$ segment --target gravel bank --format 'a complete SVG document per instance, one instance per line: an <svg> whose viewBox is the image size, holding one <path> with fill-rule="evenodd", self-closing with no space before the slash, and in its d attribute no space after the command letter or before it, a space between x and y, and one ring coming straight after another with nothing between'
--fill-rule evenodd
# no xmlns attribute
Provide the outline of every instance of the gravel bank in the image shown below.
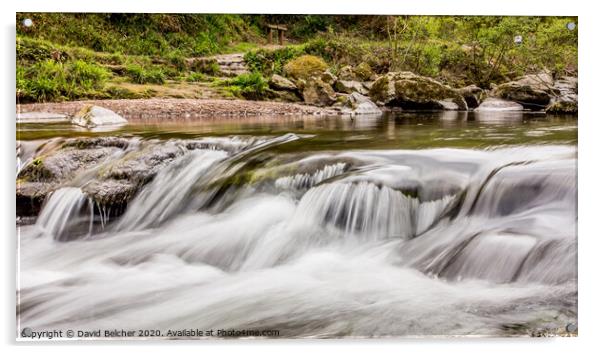
<svg viewBox="0 0 602 354"><path fill-rule="evenodd" d="M161 99L154 98L148 99L93 100L50 103L17 104L17 112L49 112L73 115L86 104L92 104L107 108L114 111L129 120L154 119L158 118L171 120L210 117L230 117L288 115L321 115L338 114L335 110L291 103L261 101L227 100L210 99L206 100L190 99Z"/></svg>

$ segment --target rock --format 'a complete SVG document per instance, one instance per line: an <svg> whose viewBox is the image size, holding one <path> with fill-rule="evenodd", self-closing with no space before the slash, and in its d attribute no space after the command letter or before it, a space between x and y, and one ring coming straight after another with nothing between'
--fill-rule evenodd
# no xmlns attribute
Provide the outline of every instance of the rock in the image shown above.
<svg viewBox="0 0 602 354"><path fill-rule="evenodd" d="M448 109L467 110L467 105L463 97L455 90L433 79L417 75L410 72L390 72L378 78L372 85L369 92L372 100L379 104L388 106L399 107L403 109L415 109L444 110ZM448 103L453 102L455 106Z"/></svg>
<svg viewBox="0 0 602 354"><path fill-rule="evenodd" d="M523 106L515 102L504 100L497 98L486 98L475 110L475 112L503 111L522 111L524 110Z"/></svg>
<svg viewBox="0 0 602 354"><path fill-rule="evenodd" d="M468 108L474 108L478 107L483 99L484 94L485 96L484 90L475 85L471 85L464 87L457 90L459 94L463 96L467 104Z"/></svg>
<svg viewBox="0 0 602 354"><path fill-rule="evenodd" d="M545 71L538 74L526 75L516 80L499 85L493 90L492 95L495 97L520 103L525 108L535 110L542 110L549 104L554 93L553 82L552 76L549 72Z"/></svg>
<svg viewBox="0 0 602 354"><path fill-rule="evenodd" d="M62 114L58 113L44 112L26 112L24 113L17 113L17 123L66 123L70 122L69 116Z"/></svg>
<svg viewBox="0 0 602 354"><path fill-rule="evenodd" d="M335 75L328 71L325 71L320 77L322 81L331 86L333 86L337 80L337 78Z"/></svg>
<svg viewBox="0 0 602 354"><path fill-rule="evenodd" d="M458 104L456 103L451 99L446 99L444 100L438 100L437 103L439 103L443 109L444 110L455 111L460 110Z"/></svg>
<svg viewBox="0 0 602 354"><path fill-rule="evenodd" d="M305 102L312 105L321 106L329 106L336 102L336 96L334 91L331 86L325 83L319 78L312 78L307 81L303 90L303 98Z"/></svg>
<svg viewBox="0 0 602 354"><path fill-rule="evenodd" d="M282 76L275 74L273 74L269 80L268 84L272 88L276 90L282 90L295 91L297 90L297 86L291 81Z"/></svg>
<svg viewBox="0 0 602 354"><path fill-rule="evenodd" d="M345 107L342 111L343 114L357 115L378 115L382 114L381 109L373 102L367 97L357 92L354 92L346 97L345 103L346 109Z"/></svg>
<svg viewBox="0 0 602 354"><path fill-rule="evenodd" d="M573 101L555 100L553 100L550 105L546 108L546 112L549 113L565 113L574 114L578 113L578 106L577 102Z"/></svg>
<svg viewBox="0 0 602 354"><path fill-rule="evenodd" d="M57 148L44 152L44 155L38 155L20 171L17 177L17 215L26 216L37 215L46 197L56 189L85 174L88 180L81 190L93 200L103 205L116 207L116 212L127 203L143 185L149 182L161 168L174 161L188 150L203 148L204 145L195 146L189 142L172 141L162 142L149 141L147 142L131 141L122 138L109 137L105 138L86 138L68 139ZM132 143L137 147L126 154Z"/></svg>
<svg viewBox="0 0 602 354"><path fill-rule="evenodd" d="M371 67L368 63L364 62L363 62L354 68L353 72L358 79L362 81L368 81L372 79L375 75L375 74Z"/></svg>
<svg viewBox="0 0 602 354"><path fill-rule="evenodd" d="M334 86L335 91L339 92L344 93L350 94L354 92L358 92L363 95L364 95L368 94L368 90L363 86L363 84L357 81L337 80Z"/></svg>
<svg viewBox="0 0 602 354"><path fill-rule="evenodd" d="M127 124L127 120L114 112L108 109L102 107L90 105L87 105L79 111L72 119L72 123L83 127L92 128L98 126Z"/></svg>
<svg viewBox="0 0 602 354"><path fill-rule="evenodd" d="M357 80L357 76L356 78L353 68L348 65L341 68L338 76L340 80L346 80L348 81Z"/></svg>
<svg viewBox="0 0 602 354"><path fill-rule="evenodd" d="M552 99L545 111L549 113L567 113L574 114L578 112L578 80L574 77L562 77L554 83L554 88L557 93Z"/></svg>

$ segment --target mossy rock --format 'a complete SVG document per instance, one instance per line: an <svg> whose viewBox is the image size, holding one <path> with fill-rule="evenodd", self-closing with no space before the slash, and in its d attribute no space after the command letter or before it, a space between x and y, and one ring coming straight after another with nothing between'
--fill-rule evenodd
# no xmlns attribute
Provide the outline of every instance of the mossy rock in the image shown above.
<svg viewBox="0 0 602 354"><path fill-rule="evenodd" d="M310 55L303 55L288 62L284 67L284 71L286 75L297 80L302 79L308 79L315 76L319 76L326 70L328 66L324 60L318 57Z"/></svg>
<svg viewBox="0 0 602 354"><path fill-rule="evenodd" d="M539 110L545 108L550 103L551 99L550 95L546 91L534 88L532 85L524 85L517 82L509 82L497 86L493 92L493 96L507 100L517 102L529 109Z"/></svg>
<svg viewBox="0 0 602 354"><path fill-rule="evenodd" d="M551 104L550 105L546 110L547 113L568 114L574 114L578 113L578 106L577 102L571 101L556 101Z"/></svg>
<svg viewBox="0 0 602 354"><path fill-rule="evenodd" d="M369 64L365 62L362 62L362 63L355 67L353 71L355 75L359 80L364 81L369 81L374 76L374 72Z"/></svg>
<svg viewBox="0 0 602 354"><path fill-rule="evenodd" d="M382 105L400 107L406 109L418 109L435 110L450 109L450 105L445 102L454 102L453 109L464 110L468 108L463 96L453 89L433 79L417 75L410 72L392 72L378 78L370 88L370 96L372 100Z"/></svg>

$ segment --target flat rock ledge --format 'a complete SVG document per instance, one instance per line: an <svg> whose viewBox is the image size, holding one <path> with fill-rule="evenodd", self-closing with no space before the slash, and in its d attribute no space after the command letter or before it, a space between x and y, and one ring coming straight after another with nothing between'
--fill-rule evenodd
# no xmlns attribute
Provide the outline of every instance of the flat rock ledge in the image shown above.
<svg viewBox="0 0 602 354"><path fill-rule="evenodd" d="M264 101L230 100L221 100L213 99L207 100L185 99L154 99L93 100L50 103L42 103L22 104L17 106L17 112L53 112L70 116L74 115L87 105L97 105L111 110L125 118L129 121L134 120L155 119L159 118L169 120L175 120L208 117L221 117L226 118L231 117L289 115L336 115L340 113L330 108L323 108L300 104Z"/></svg>

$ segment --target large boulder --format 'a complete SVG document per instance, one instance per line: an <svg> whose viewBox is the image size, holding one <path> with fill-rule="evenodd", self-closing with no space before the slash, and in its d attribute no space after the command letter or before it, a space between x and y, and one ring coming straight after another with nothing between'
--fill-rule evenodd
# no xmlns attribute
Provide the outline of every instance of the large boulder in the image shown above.
<svg viewBox="0 0 602 354"><path fill-rule="evenodd" d="M85 105L72 119L72 123L81 126L88 128L94 128L92 127L111 125L119 125L128 124L127 120L111 110L102 107L91 105Z"/></svg>
<svg viewBox="0 0 602 354"><path fill-rule="evenodd" d="M368 81L373 79L375 75L374 71L373 71L371 66L367 63L366 62L362 62L354 68L353 72L358 79L362 81Z"/></svg>
<svg viewBox="0 0 602 354"><path fill-rule="evenodd" d="M338 92L350 94L354 92L357 92L363 95L367 95L368 94L368 90L363 86L363 84L357 81L338 80L334 85L334 88L336 92Z"/></svg>
<svg viewBox="0 0 602 354"><path fill-rule="evenodd" d="M369 93L372 100L382 105L398 107L405 109L450 110L467 110L467 105L463 97L453 89L431 78L420 76L410 72L391 72L380 77L371 85Z"/></svg>
<svg viewBox="0 0 602 354"><path fill-rule="evenodd" d="M492 96L503 99L520 103L524 108L534 110L542 110L549 104L555 92L553 79L551 75L548 71L544 71L538 74L526 75L521 77L516 80L498 85L492 92Z"/></svg>
<svg viewBox="0 0 602 354"><path fill-rule="evenodd" d="M306 103L317 106L329 106L336 102L336 95L334 91L331 86L327 84L320 79L315 77L310 79L304 84L303 93L303 98Z"/></svg>
<svg viewBox="0 0 602 354"><path fill-rule="evenodd" d="M272 75L268 83L271 88L275 90L284 90L293 91L297 90L297 86L291 81L282 76L275 74L273 75Z"/></svg>
<svg viewBox="0 0 602 354"><path fill-rule="evenodd" d="M489 112L512 111L522 111L524 110L523 106L515 102L505 100L497 98L486 98L475 110L475 112Z"/></svg>
<svg viewBox="0 0 602 354"><path fill-rule="evenodd" d="M569 113L573 114L578 112L578 81L576 77L563 77L554 82L554 88L557 93L552 99L545 111L549 113Z"/></svg>

